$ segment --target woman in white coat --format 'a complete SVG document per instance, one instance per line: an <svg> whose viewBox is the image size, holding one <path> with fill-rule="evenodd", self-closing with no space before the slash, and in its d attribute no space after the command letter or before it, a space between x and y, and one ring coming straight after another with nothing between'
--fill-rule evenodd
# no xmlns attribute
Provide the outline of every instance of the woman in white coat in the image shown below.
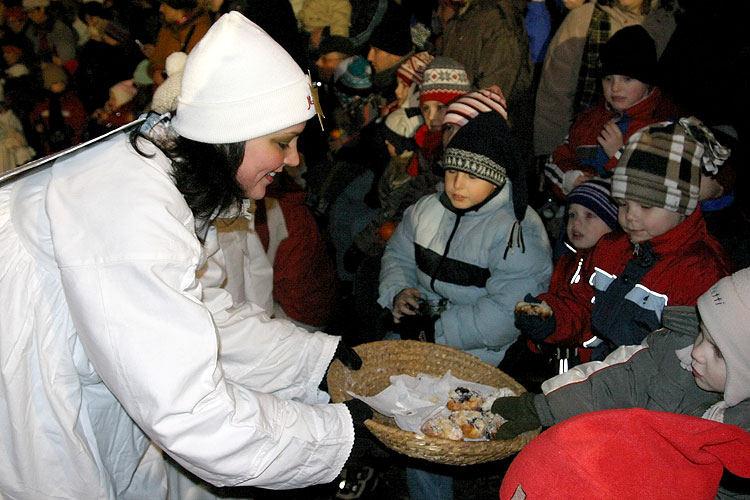
<svg viewBox="0 0 750 500"><path fill-rule="evenodd" d="M195 276L218 246L212 219L240 205L243 198L261 198L276 172L299 161L295 142L316 109L308 80L291 58L265 33L235 11L220 18L187 58L176 116L153 119L132 134L120 133L57 160L52 166L0 186L0 497L8 499L50 498L67 499L164 498L163 475L139 465L151 440L188 471L215 485L297 488L334 480L346 462L354 441L352 418L346 406L330 404L317 388L338 348L339 337L307 332L284 321L270 320L258 306L235 303L223 288L223 269L207 269L199 283Z"/></svg>

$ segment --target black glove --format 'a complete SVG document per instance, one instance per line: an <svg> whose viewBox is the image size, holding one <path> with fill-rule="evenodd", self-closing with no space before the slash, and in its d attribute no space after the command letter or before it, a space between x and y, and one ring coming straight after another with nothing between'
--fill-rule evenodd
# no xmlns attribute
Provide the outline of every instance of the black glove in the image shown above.
<svg viewBox="0 0 750 500"><path fill-rule="evenodd" d="M541 425L533 400L536 395L532 393L526 392L517 397L500 397L495 400L491 408L491 412L499 415L508 420L498 430L493 437L494 440L503 440L512 439L525 432L536 429Z"/></svg>
<svg viewBox="0 0 750 500"><path fill-rule="evenodd" d="M371 407L359 399L351 399L343 402L349 411L355 428L355 432L366 427L364 425L365 420L372 418L373 414Z"/></svg>
<svg viewBox="0 0 750 500"><path fill-rule="evenodd" d="M338 359L343 363L345 367L351 370L359 370L362 364L361 358L356 351L347 345L343 341L339 341L333 359Z"/></svg>
<svg viewBox="0 0 750 500"><path fill-rule="evenodd" d="M394 325L397 332L403 340L417 340L430 342L434 343L435 339L434 327L435 322L440 316L428 316L420 314L414 315L405 315L400 318L399 322Z"/></svg>
<svg viewBox="0 0 750 500"><path fill-rule="evenodd" d="M520 331L531 339L536 342L541 342L554 333L556 326L556 320L553 312L552 316L545 317L535 316L515 311L515 325ZM527 294L523 301L530 303L538 304L542 302L531 294Z"/></svg>
<svg viewBox="0 0 750 500"><path fill-rule="evenodd" d="M343 257L343 262L344 268L347 272L351 273L355 273L366 256L366 254L359 249L356 244L352 244L345 253Z"/></svg>

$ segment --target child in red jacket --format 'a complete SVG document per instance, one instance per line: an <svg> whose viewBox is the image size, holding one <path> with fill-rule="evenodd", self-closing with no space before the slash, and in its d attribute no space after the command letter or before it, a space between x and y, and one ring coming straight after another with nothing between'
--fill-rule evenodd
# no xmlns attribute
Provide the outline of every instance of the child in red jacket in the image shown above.
<svg viewBox="0 0 750 500"><path fill-rule="evenodd" d="M661 327L661 313L666 305L695 305L697 298L714 283L731 272L732 266L720 245L708 232L698 204L701 169L713 170L714 165L723 163L729 155L729 150L718 143L708 128L694 117L651 125L635 133L627 143L612 177L612 195L618 206L618 221L625 232L606 234L594 248L589 264L582 274L584 286L576 288L570 296L558 295L558 305L552 307L554 313L547 318L531 317L522 319L523 331L530 335L547 337L559 329L574 329L590 318L590 327L596 338L587 344L594 349L591 359L600 360L619 345L638 345L647 334Z"/></svg>
<svg viewBox="0 0 750 500"><path fill-rule="evenodd" d="M568 219L566 227L567 239L565 245L568 250L556 262L547 292L536 297L527 294L525 301L533 303L544 302L559 315L566 304L565 298L572 296L577 288L589 286L583 272L589 268L593 248L603 236L619 228L617 219L618 209L610 196L610 181L602 179L591 179L579 185L568 196ZM531 317L527 315L517 315L516 325L529 336L529 347L535 352L540 352L556 360L557 373L562 373L579 362L588 362L591 358L591 349L585 347L593 336L588 318L572 318L572 322L560 322L555 330L528 328L523 323Z"/></svg>
<svg viewBox="0 0 750 500"><path fill-rule="evenodd" d="M600 56L603 97L596 106L580 114L573 124L565 141L555 149L544 168L546 179L554 194L561 200L578 184L593 177L609 178L617 163L616 153L633 133L647 125L679 116L677 109L653 84L656 77L657 58L654 41L642 26L637 25L621 29L610 38L603 48Z"/></svg>

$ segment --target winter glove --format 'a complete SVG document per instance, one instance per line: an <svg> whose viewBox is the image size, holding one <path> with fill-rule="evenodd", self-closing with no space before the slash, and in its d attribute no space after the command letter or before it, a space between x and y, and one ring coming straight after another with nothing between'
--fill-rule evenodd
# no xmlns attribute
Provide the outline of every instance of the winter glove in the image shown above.
<svg viewBox="0 0 750 500"><path fill-rule="evenodd" d="M361 263L365 259L366 254L359 249L356 244L352 244L345 253L343 257L343 262L344 268L347 272L352 273L356 273Z"/></svg>
<svg viewBox="0 0 750 500"><path fill-rule="evenodd" d="M541 426L541 424L533 401L536 394L526 392L517 397L501 397L496 399L492 405L491 412L499 415L508 420L498 430L493 437L494 440L505 440L512 439L525 432L536 429Z"/></svg>
<svg viewBox="0 0 750 500"><path fill-rule="evenodd" d="M531 339L536 342L541 342L554 333L556 326L556 322L554 314L546 317L532 315L516 310L515 313L515 325L520 331ZM540 300L528 293L523 301L533 304L541 304Z"/></svg>
<svg viewBox="0 0 750 500"><path fill-rule="evenodd" d="M365 420L372 418L373 412L371 408L367 404L357 398L344 401L344 402L351 416L356 432L366 427L364 425Z"/></svg>
<svg viewBox="0 0 750 500"><path fill-rule="evenodd" d="M428 316L420 314L414 315L406 315L402 316L399 322L395 326L396 331L403 340L419 340L434 343L435 339L434 327L435 322L440 316Z"/></svg>
<svg viewBox="0 0 750 500"><path fill-rule="evenodd" d="M343 363L345 367L351 370L359 370L362 364L362 360L355 350L348 346L343 341L339 341L333 359L338 359Z"/></svg>

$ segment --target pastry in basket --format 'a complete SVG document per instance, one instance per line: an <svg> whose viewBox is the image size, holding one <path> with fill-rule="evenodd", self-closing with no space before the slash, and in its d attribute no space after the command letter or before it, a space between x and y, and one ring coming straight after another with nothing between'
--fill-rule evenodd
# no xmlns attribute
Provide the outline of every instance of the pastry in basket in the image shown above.
<svg viewBox="0 0 750 500"><path fill-rule="evenodd" d="M482 413L478 411L461 410L450 413L450 420L460 427L463 437L473 439L477 439L486 437L487 425Z"/></svg>
<svg viewBox="0 0 750 500"><path fill-rule="evenodd" d="M486 424L486 437L491 440L495 439L495 435L497 431L507 420L500 416L494 413L488 412L484 412L483 417Z"/></svg>
<svg viewBox="0 0 750 500"><path fill-rule="evenodd" d="M439 416L426 421L422 426L421 429L424 434L429 436L442 438L457 441L463 439L463 434L460 427L448 417L444 416Z"/></svg>
<svg viewBox="0 0 750 500"><path fill-rule="evenodd" d="M451 392L450 397L446 405L451 411L467 410L476 411L480 410L484 401L481 395L475 391L462 387L458 387Z"/></svg>
<svg viewBox="0 0 750 500"><path fill-rule="evenodd" d="M535 316L543 318L547 318L552 317L553 311L547 303L543 301L540 303L523 302L518 302L515 308L516 313L520 313L525 314L529 316Z"/></svg>

